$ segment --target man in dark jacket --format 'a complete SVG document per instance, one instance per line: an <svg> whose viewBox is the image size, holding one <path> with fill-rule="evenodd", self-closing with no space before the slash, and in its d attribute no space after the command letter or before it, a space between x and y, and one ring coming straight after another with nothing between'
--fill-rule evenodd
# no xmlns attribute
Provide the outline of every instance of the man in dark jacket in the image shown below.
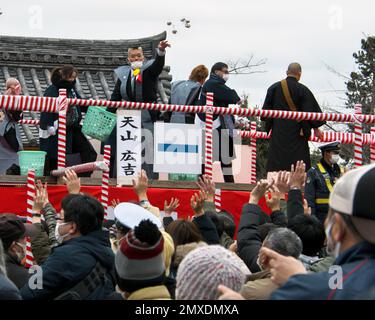
<svg viewBox="0 0 375 320"><path fill-rule="evenodd" d="M43 289L32 289L28 286L24 286L21 290L22 297L26 300L54 299L69 300L86 299L84 300L103 299L114 291L114 255L111 248L108 232L101 229L104 216L104 210L100 202L91 196L83 195L69 195L62 200L61 218L65 221L56 225L56 240L62 244L53 249L51 254L42 266L43 284Z"/></svg>
<svg viewBox="0 0 375 320"><path fill-rule="evenodd" d="M3 245L3 244L0 238L0 300L20 300L22 299L18 289L7 277L6 269L4 260Z"/></svg>
<svg viewBox="0 0 375 320"><path fill-rule="evenodd" d="M86 112L88 107L69 106L66 116L66 154L80 153L82 163L96 162L97 154L93 147L82 132L82 127L80 124L82 117L81 112ZM57 152L58 130L58 113L41 112L40 125L39 133L41 150L46 151L48 156L46 175L49 175L50 171L57 168ZM68 98L80 98L75 88L76 79L78 72L73 66L69 65L55 68L51 73L51 80L52 84L45 91L44 96L49 97L59 97L59 89L66 89ZM79 174L79 175L88 177L92 174L89 172Z"/></svg>
<svg viewBox="0 0 375 320"><path fill-rule="evenodd" d="M28 282L29 276L28 270L24 266L22 263L25 257L26 243L25 237L26 233L26 229L24 224L15 214L0 214L0 238L2 241L5 253L6 272L9 278L18 288L22 288Z"/></svg>
<svg viewBox="0 0 375 320"><path fill-rule="evenodd" d="M264 195L265 193L270 187L269 183L265 180L261 180L251 192L249 203L244 205L242 212L238 229L237 244L238 242L238 256L244 261L251 272L259 272L261 270L257 262L260 249L262 246L262 241L259 230L259 226L263 224L272 222L274 225L284 227L286 226L286 217L284 213L279 210L275 210L270 217L262 211L258 204L260 200Z"/></svg>
<svg viewBox="0 0 375 320"><path fill-rule="evenodd" d="M320 137L321 132L317 129L325 123L321 121L301 121L281 119L262 118L266 125L266 131L269 132L272 128L272 136L270 142L267 165L267 172L285 170L289 170L290 166L300 160L304 161L308 170L311 166L308 142L312 127L315 131L316 135ZM290 111L313 112L322 112L316 100L310 90L305 86L299 83L302 70L300 64L296 63L291 63L288 67L286 79L272 85L268 90L263 106L263 110L279 110Z"/></svg>
<svg viewBox="0 0 375 320"><path fill-rule="evenodd" d="M327 249L336 259L334 264L329 271L312 274L306 274L304 267L300 262L290 257L283 257L271 250L262 249L262 254L266 255L275 283L283 286L272 294L271 299L323 299L327 300L360 299L367 298L363 295L370 290L375 282L375 210L374 212L375 202L374 198L368 196L368 190L375 189L375 165L373 164L347 173L337 181L330 197L330 210L325 223L327 238Z"/></svg>
<svg viewBox="0 0 375 320"><path fill-rule="evenodd" d="M158 78L163 69L165 61L165 49L171 45L166 41L161 41L158 46L155 58L150 60L146 61L141 47L128 49L128 61L129 65L121 66L115 70L118 79L111 97L111 101L119 101L144 102L157 103L157 84ZM147 174L150 178L157 179L158 175L153 173L153 167L152 163L153 159L153 140L151 141L146 141L143 150L145 159L151 161L147 161L141 166L146 170ZM116 150L117 152L116 137L117 131L115 127L107 141L102 145L111 144L110 177L116 177ZM151 131L153 134L154 123L158 120L160 112L152 110L142 110L142 129ZM116 113L116 109L112 108L107 108L108 112Z"/></svg>
<svg viewBox="0 0 375 320"><path fill-rule="evenodd" d="M217 128L218 134L213 134L214 139L213 144L213 148L214 158L221 162L221 165L225 182L234 182L232 170L232 161L235 157L233 137L234 137L234 117L230 115L219 116L220 125ZM237 104L241 100L235 90L231 89L225 84L229 77L228 65L221 62L219 62L214 64L211 70L210 76L203 86L202 91L201 98L199 102L200 105L206 105L206 93L213 93L214 97L214 106L227 108L231 104ZM205 114L199 114L200 121L205 121ZM219 117L215 114L214 121Z"/></svg>

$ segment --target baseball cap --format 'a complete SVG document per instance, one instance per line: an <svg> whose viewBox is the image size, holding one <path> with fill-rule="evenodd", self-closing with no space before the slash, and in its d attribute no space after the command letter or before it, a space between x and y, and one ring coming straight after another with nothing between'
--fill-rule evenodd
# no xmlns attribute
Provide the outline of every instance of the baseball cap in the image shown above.
<svg viewBox="0 0 375 320"><path fill-rule="evenodd" d="M346 214L352 217L352 221L360 235L368 242L375 244L375 197L371 196L371 192L375 189L375 164L371 164L348 172L337 181L330 196L329 205L333 210L343 214Z"/></svg>
<svg viewBox="0 0 375 320"><path fill-rule="evenodd" d="M147 210L140 206L133 203L125 202L121 203L115 207L114 212L115 217L122 225L131 229L134 229L134 227L139 225L142 220L149 220L155 224L159 228L161 228L161 221L157 217Z"/></svg>

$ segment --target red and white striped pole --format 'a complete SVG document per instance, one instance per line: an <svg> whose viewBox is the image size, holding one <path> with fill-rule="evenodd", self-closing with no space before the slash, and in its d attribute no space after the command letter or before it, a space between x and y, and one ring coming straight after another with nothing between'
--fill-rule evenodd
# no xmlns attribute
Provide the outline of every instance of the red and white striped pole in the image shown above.
<svg viewBox="0 0 375 320"><path fill-rule="evenodd" d="M354 164L356 168L357 168L363 165L363 158L362 149L363 145L362 134L362 124L361 120L362 110L362 105L360 104L356 104L355 107L355 113L356 121L354 125L355 140L354 149Z"/></svg>
<svg viewBox="0 0 375 320"><path fill-rule="evenodd" d="M109 145L105 145L104 148L104 154L103 161L107 164L108 168L108 171L103 171L102 176L102 181L101 198L101 202L104 208L105 216L104 214L104 218L106 221L108 215L108 211L109 193L109 174L110 164L111 146Z"/></svg>
<svg viewBox="0 0 375 320"><path fill-rule="evenodd" d="M371 136L370 153L370 159L371 163L375 163L375 127L371 127L371 132L370 130Z"/></svg>
<svg viewBox="0 0 375 320"><path fill-rule="evenodd" d="M221 211L221 189L215 189L215 191L214 202L216 211L219 212Z"/></svg>
<svg viewBox="0 0 375 320"><path fill-rule="evenodd" d="M250 180L250 184L255 184L257 183L256 172L256 161L257 151L256 140L257 142L255 135L257 129L257 125L255 121L252 121L251 124L251 132L254 132L254 138L251 138L250 146L251 154L251 169Z"/></svg>
<svg viewBox="0 0 375 320"><path fill-rule="evenodd" d="M58 157L57 161L58 169L62 169L65 168L66 162L66 115L68 107L67 96L67 94L66 89L59 89L58 105L59 109L58 128Z"/></svg>
<svg viewBox="0 0 375 320"><path fill-rule="evenodd" d="M33 207L35 195L35 173L34 169L32 169L28 171L27 180L27 223L32 225ZM31 247L31 242L30 237L26 237L26 262L25 264L26 268L31 268L29 267L33 266L34 259Z"/></svg>
<svg viewBox="0 0 375 320"><path fill-rule="evenodd" d="M213 164L213 141L212 137L213 133L213 108L212 110L213 104L213 93L206 93L206 104L207 108L206 107L205 135L205 175L212 179L213 174L212 170Z"/></svg>

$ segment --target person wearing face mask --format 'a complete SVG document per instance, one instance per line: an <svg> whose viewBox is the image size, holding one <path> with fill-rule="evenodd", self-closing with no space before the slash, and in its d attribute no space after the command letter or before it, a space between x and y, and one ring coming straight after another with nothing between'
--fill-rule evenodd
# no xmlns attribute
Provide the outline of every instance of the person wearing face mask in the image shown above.
<svg viewBox="0 0 375 320"><path fill-rule="evenodd" d="M334 187L329 200L329 212L325 222L328 252L335 258L334 264L328 272L313 273L308 274L301 262L291 257L286 257L266 248L262 248L261 253L270 268L272 276L272 281L282 287L271 294L271 299L278 300L344 300L367 299L373 298L371 290L375 281L375 200L370 193L375 187L375 163L350 171L338 180Z"/></svg>
<svg viewBox="0 0 375 320"><path fill-rule="evenodd" d="M111 249L108 231L103 229L104 209L100 202L91 196L79 194L70 194L63 199L61 205L62 209L60 215L61 220L56 224L55 237L59 245L53 248L51 254L42 265L43 289L31 288L27 285L21 288L21 295L24 300L49 300L53 299L62 300L101 300L113 292L115 283L114 276L114 255Z"/></svg>
<svg viewBox="0 0 375 320"><path fill-rule="evenodd" d="M22 111L0 110L0 174L19 174L20 171L19 166L19 161L17 152L23 150L23 148L20 129L17 123L22 117ZM18 80L14 78L8 78L5 85L6 89L3 95L21 95L21 86Z"/></svg>
<svg viewBox="0 0 375 320"><path fill-rule="evenodd" d="M214 161L220 161L224 179L225 182L234 182L233 172L232 171L232 161L235 157L234 146L234 117L231 115L214 115L214 125L213 140L213 149ZM206 93L213 93L214 101L214 106L228 108L230 104L237 104L242 101L235 90L228 87L226 84L229 78L229 72L228 65L222 62L217 62L212 66L209 79L204 83L198 105L206 105ZM195 121L197 123L205 122L205 114L197 114ZM204 174L204 168L201 173Z"/></svg>
<svg viewBox="0 0 375 320"><path fill-rule="evenodd" d="M319 147L322 153L322 158L317 165L311 168L307 173L307 178L305 188L305 197L308 202L309 207L311 207L312 214L315 215L323 224L328 212L328 208L329 196L332 191L334 185L343 172L338 164L340 158L339 154L340 150L340 141L321 144Z"/></svg>
<svg viewBox="0 0 375 320"><path fill-rule="evenodd" d="M5 254L6 271L9 278L20 290L28 281L30 275L24 265L23 265L26 253L26 244L25 235L31 235L32 231L33 225L25 225L15 214L0 214L0 239L2 240Z"/></svg>
<svg viewBox="0 0 375 320"><path fill-rule="evenodd" d="M96 161L97 154L93 147L82 132L82 127L80 123L82 119L82 112L86 112L88 107L73 106L69 106L66 116L66 151L67 155L73 154L80 154L81 163L87 163ZM57 169L57 152L58 130L58 113L52 113L42 112L40 119L40 127L39 131L40 145L40 149L47 152L47 159L45 169L45 174L49 175L50 171ZM64 66L54 68L51 73L51 80L52 84L44 91L44 96L49 97L59 97L59 89L66 89L68 98L81 98L75 88L76 79L78 75L78 70L71 65L64 65ZM80 173L79 176L86 177L90 176L92 172ZM70 157L67 156L67 166L69 166Z"/></svg>
<svg viewBox="0 0 375 320"><path fill-rule="evenodd" d="M164 40L159 43L156 50L156 54L154 59L147 60L145 59L142 47L129 48L127 58L128 65L120 66L114 71L118 78L111 96L111 101L124 101L157 103L157 86L158 78L162 71L165 63L166 48L171 46L168 41ZM153 172L153 140L144 142L142 157L146 158L141 167L146 171L148 176L153 179L158 179L158 174ZM107 144L111 144L110 177L117 177L116 150L117 150L116 141L116 135L117 131L115 127L107 141L102 144L102 153L103 151L103 146ZM141 110L142 124L142 129L150 131L153 135L154 124L159 118L161 112L152 110ZM116 108L107 108L108 112L116 113Z"/></svg>

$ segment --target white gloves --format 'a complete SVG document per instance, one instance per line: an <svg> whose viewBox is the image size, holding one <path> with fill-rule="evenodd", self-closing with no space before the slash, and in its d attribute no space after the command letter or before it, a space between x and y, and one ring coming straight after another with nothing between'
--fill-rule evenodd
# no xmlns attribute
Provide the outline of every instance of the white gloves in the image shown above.
<svg viewBox="0 0 375 320"><path fill-rule="evenodd" d="M47 128L48 133L51 135L56 135L56 129L52 126L51 126Z"/></svg>

